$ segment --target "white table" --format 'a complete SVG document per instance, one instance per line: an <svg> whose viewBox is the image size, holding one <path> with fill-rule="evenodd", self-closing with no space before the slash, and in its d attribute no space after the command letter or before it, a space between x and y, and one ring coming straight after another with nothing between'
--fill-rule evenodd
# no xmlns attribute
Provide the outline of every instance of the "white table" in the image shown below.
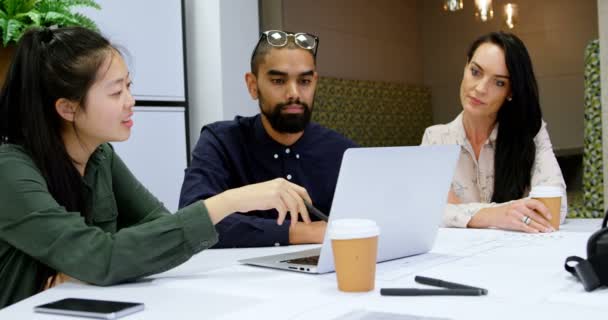
<svg viewBox="0 0 608 320"><path fill-rule="evenodd" d="M124 318L129 320L144 319L332 319L356 310L379 311L410 315L457 319L602 319L608 314L608 289L599 289L591 293L585 292L580 284L563 269L564 259L570 255L585 256L586 242L591 232L599 229L601 220L568 220L559 232L546 235L536 235L490 230L441 229L432 253L378 264L375 290L367 293L343 293L337 290L335 274L313 275L252 267L238 264L237 259L304 249L312 246L273 247L269 248L209 250L202 252L178 268L135 283L108 287L99 287L76 283L67 283L29 298L0 311L0 319L75 319L66 317L37 314L33 312L33 306L67 297L78 297L145 302L146 310ZM414 283L413 278L418 274L486 288L490 293L483 297L385 297L379 295L379 289L385 287L422 286Z"/></svg>

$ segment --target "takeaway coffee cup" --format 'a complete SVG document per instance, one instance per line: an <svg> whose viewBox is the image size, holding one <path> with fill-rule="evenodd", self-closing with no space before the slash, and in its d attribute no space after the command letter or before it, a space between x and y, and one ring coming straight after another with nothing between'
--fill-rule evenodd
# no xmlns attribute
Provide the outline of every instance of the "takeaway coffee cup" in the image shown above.
<svg viewBox="0 0 608 320"><path fill-rule="evenodd" d="M561 200L563 194L561 188L553 186L536 186L532 188L530 193L530 197L537 200L541 201L549 210L551 214L552 218L550 221L552 227L556 230L560 229L559 228L561 216Z"/></svg>
<svg viewBox="0 0 608 320"><path fill-rule="evenodd" d="M379 228L373 220L363 219L338 219L331 221L328 230L328 235L332 242L332 248L339 290L347 292L361 292L374 290Z"/></svg>

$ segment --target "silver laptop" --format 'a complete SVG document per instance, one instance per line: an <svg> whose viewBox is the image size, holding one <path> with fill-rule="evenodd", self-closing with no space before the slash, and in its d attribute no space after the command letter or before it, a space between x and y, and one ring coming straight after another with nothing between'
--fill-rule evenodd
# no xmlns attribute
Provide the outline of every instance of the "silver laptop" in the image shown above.
<svg viewBox="0 0 608 320"><path fill-rule="evenodd" d="M365 218L375 220L380 229L377 262L391 260L428 252L433 246L447 199L449 188L454 172L460 150L460 146L452 145L434 146L359 148L349 149L344 153L328 223L335 219L348 218ZM334 266L331 242L326 236L320 248L290 253L240 260L245 264L310 273L326 273L334 271Z"/></svg>

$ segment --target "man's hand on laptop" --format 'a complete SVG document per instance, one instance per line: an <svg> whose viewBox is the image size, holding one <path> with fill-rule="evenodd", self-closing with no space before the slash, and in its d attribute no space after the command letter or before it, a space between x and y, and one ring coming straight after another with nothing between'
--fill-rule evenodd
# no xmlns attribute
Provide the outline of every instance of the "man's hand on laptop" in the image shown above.
<svg viewBox="0 0 608 320"><path fill-rule="evenodd" d="M315 221L307 224L300 222L291 225L289 231L289 244L313 244L322 243L323 241L327 225L326 221Z"/></svg>
<svg viewBox="0 0 608 320"><path fill-rule="evenodd" d="M278 178L273 180L228 190L204 201L210 213L222 215L217 219L212 219L216 223L230 213L239 212L247 212L255 210L265 210L276 209L278 212L277 224L282 225L288 213L291 219L291 226L295 225L298 221L300 215L305 224L310 224L311 220L303 199L312 202L305 188L290 182L282 178Z"/></svg>

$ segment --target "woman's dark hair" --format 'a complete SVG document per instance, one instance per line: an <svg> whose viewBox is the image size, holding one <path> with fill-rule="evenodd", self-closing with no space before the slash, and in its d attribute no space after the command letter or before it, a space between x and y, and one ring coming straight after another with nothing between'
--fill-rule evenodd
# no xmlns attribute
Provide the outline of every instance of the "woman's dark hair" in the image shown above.
<svg viewBox="0 0 608 320"><path fill-rule="evenodd" d="M19 145L27 151L45 179L50 193L59 204L65 207L68 211L79 212L87 222L91 221L84 199L84 186L83 181L64 145L60 132L62 121L56 110L55 103L60 97L79 102L81 107L85 109L86 94L94 82L100 67L114 49L107 40L96 32L80 27L71 27L52 30L47 28L30 30L23 35L17 47L0 96L0 143L9 143Z"/></svg>
<svg viewBox="0 0 608 320"><path fill-rule="evenodd" d="M470 62L476 50L482 43L493 43L504 50L505 62L509 73L511 86L511 101L506 100L500 108L497 115L498 131L496 146L494 167L495 171L494 192L491 201L500 203L522 198L525 192L530 186L531 172L535 159L536 148L534 138L540 130L542 121L542 113L540 108L538 88L530 57L526 48L522 41L514 34L503 32L493 32L482 36L473 42L467 54L467 61Z"/></svg>

